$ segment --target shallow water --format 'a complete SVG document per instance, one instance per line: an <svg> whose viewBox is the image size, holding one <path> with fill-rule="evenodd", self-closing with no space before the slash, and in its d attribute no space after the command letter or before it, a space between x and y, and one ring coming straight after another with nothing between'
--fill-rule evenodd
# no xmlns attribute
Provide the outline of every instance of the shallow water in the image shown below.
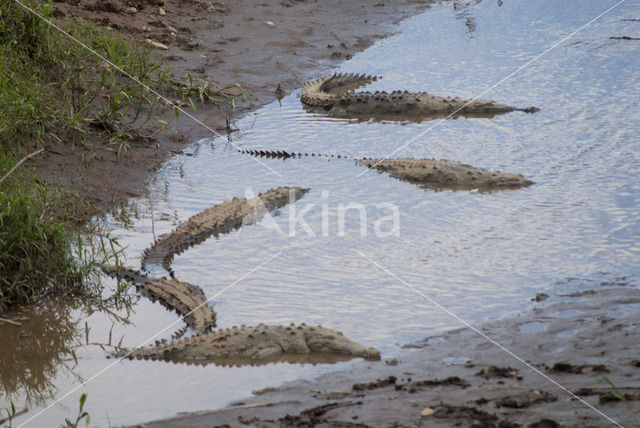
<svg viewBox="0 0 640 428"><path fill-rule="evenodd" d="M437 95L471 97L479 95L519 107L537 106L542 110L535 114L513 113L488 119L456 119L404 123L338 120L303 111L297 92L238 121L239 133L232 135L234 146L372 157L430 157L451 159L490 169L521 173L537 183L529 188L495 193L430 191L375 173L344 159L256 160L238 153L221 139L202 140L168 163L154 178L147 196L134 200L137 214L132 228L124 228L114 220L115 234L127 246L127 264L139 266L141 252L158 236L203 209L236 196L247 196L280 185L297 185L312 189L302 200L257 224L208 241L176 257L172 266L178 279L200 285L209 297L238 281L214 301L220 328L237 324L306 322L327 325L362 343L380 348L385 358L407 353L400 345L461 325L430 299L473 325L524 310L537 292L570 292L617 281L637 286L640 275L640 91L638 41L609 39L613 36L640 36L640 23L624 19L640 18L638 7L624 3L552 49L552 47L616 3L612 1L547 2L506 1L500 6L492 0L466 6L443 3L400 24L400 34L380 41L342 66L340 72L365 72L383 76L371 90L425 90ZM179 411L213 409L248 395L251 390L300 377L310 378L351 364L306 366L283 364L240 368L200 367L158 362L107 360L105 351L94 345L77 348L78 362L47 376L57 398L107 367L116 364L26 426L47 426L75 413L80 392L88 392L92 426L119 425L170 416ZM178 318L143 298L132 319L135 326L114 326L111 336L133 347ZM88 318L93 341L106 342L112 324L96 313ZM393 233L393 213L398 212L398 234ZM304 212L304 223L293 220ZM168 338L176 327L161 334Z"/></svg>

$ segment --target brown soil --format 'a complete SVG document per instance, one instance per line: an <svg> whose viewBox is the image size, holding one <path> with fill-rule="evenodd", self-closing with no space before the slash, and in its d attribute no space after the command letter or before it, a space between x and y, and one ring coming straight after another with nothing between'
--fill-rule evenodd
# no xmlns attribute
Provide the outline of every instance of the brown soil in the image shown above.
<svg viewBox="0 0 640 428"><path fill-rule="evenodd" d="M67 18L80 17L92 19L141 43L148 39L168 46L168 50L157 49L157 54L173 71L177 77L184 77L188 71L199 81L206 81L218 87L238 82L248 96L247 102L237 107L234 113L236 117L275 100L278 84L282 90L281 96L299 87L306 81L321 74L395 30L394 23L427 7L427 2L403 0L378 2L327 0L316 2L293 0L275 0L222 2L202 0L59 0L53 3L54 16ZM171 132L158 135L154 141L135 142L128 152L118 158L117 152L96 138L95 147L84 148L63 143L48 147L46 152L30 161L42 178L50 180L74 190L94 202L99 210L107 210L130 197L143 195L148 178L170 157L179 152L186 144L211 135L204 126L183 115ZM189 111L210 128L224 134L227 125L224 112L214 106L200 106L197 111Z"/></svg>
<svg viewBox="0 0 640 428"><path fill-rule="evenodd" d="M254 392L254 397L213 412L195 414L145 424L146 428L232 426L287 427L302 426L343 427L560 427L603 427L616 425L576 398L580 398L623 426L637 426L640 406L640 363L637 358L637 332L640 327L640 313L634 309L640 302L640 290L632 286L601 290L575 297L551 297L549 302L535 303L532 311L513 318L489 323L480 327L483 333L525 360L541 373L535 371L470 329L456 330L437 338L429 338L406 347L418 349L405 357L378 362L362 362L349 371L326 375L315 381L295 381L278 388L269 388ZM543 331L527 332L527 325L534 322L547 325ZM553 379L576 396L555 385L541 374ZM603 317L603 307L610 314L618 314L618 318ZM611 387L601 376L605 376L616 388Z"/></svg>

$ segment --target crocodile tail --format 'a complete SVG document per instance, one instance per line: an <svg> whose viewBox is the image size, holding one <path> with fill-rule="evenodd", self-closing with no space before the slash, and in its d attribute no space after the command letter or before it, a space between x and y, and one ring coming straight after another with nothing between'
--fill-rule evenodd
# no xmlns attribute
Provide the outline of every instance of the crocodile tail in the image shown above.
<svg viewBox="0 0 640 428"><path fill-rule="evenodd" d="M324 80L318 89L321 92L328 94L339 96L349 92L354 91L371 83L381 77L369 75L361 74L360 75L352 73L337 73L332 76Z"/></svg>
<svg viewBox="0 0 640 428"><path fill-rule="evenodd" d="M114 278L124 280L135 283L137 285L142 285L150 280L148 276L144 273L138 270L126 267L114 265L105 265L107 264L101 266L104 273Z"/></svg>
<svg viewBox="0 0 640 428"><path fill-rule="evenodd" d="M301 157L303 154L297 154L293 152L288 152L281 150L264 150L242 149L238 149L237 151L242 154L245 154L250 156L267 158L284 159L292 158L297 157Z"/></svg>
<svg viewBox="0 0 640 428"><path fill-rule="evenodd" d="M266 158L283 159L309 157L309 156L314 157L332 158L355 159L350 156L346 155L334 154L308 153L294 152L289 152L282 150L264 150L242 149L238 149L237 151L242 154L250 155L250 156Z"/></svg>
<svg viewBox="0 0 640 428"><path fill-rule="evenodd" d="M305 83L302 87L301 98L301 102L305 105L312 108L319 107L330 109L344 95L354 91L382 77L362 74L344 73L337 73L332 76L318 79Z"/></svg>
<svg viewBox="0 0 640 428"><path fill-rule="evenodd" d="M540 109L534 106L531 106L531 107L520 109L515 109L527 113L534 113L540 111Z"/></svg>

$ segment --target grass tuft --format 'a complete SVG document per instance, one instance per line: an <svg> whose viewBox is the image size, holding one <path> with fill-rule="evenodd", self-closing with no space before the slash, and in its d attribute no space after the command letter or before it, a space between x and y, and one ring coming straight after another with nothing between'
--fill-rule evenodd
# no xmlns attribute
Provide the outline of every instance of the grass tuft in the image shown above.
<svg viewBox="0 0 640 428"><path fill-rule="evenodd" d="M0 188L0 310L12 305L32 302L39 297L51 294L69 296L86 295L89 290L87 280L92 262L78 258L77 233L66 227L66 219L63 214L70 199L68 195L52 192L46 187L35 182L29 182L20 171L7 178ZM4 155L4 164L0 164L0 173L8 169L7 161L8 157Z"/></svg>
<svg viewBox="0 0 640 428"><path fill-rule="evenodd" d="M184 83L174 78L168 68L152 59L150 49L126 40L94 23L80 19L55 21L55 23L95 52L89 51L14 1L1 1L0 6L0 304L0 311L11 305L30 302L45 295L86 295L92 300L101 294L95 280L100 262L120 256L117 242L109 237L79 232L72 228L75 208L78 198L57 188L36 182L18 161L24 156L55 144L68 144L92 151L97 140L115 145L118 155L140 139L150 139L167 128L168 122L156 117L157 109L165 103L159 95L175 100L169 108L195 108L194 100L232 110L238 98L245 99L241 88L237 83L221 88L196 84L189 75ZM52 8L49 4L31 0L25 0L25 4L47 20L52 19ZM123 75L122 70L137 80Z"/></svg>

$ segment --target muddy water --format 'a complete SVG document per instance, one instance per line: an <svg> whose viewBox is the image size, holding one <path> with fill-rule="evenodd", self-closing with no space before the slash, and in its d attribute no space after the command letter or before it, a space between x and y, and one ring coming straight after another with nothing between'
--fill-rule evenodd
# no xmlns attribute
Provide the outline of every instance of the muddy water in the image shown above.
<svg viewBox="0 0 640 428"><path fill-rule="evenodd" d="M234 146L374 157L435 157L467 162L479 167L521 173L537 183L526 189L496 193L428 191L364 169L345 159L260 160L244 156L219 138L198 142L166 165L153 180L147 196L133 201L133 227L125 228L114 219L115 234L127 245L128 264L139 265L141 252L157 237L204 208L236 196L247 196L283 184L312 188L303 199L262 222L206 242L176 257L172 266L178 279L200 285L209 297L235 283L214 301L219 325L302 322L319 323L340 330L359 342L379 347L386 358L405 352L399 345L461 325L450 315L413 291L411 287L473 324L521 312L536 293L581 289L623 278L635 285L640 274L640 93L640 41L609 39L618 36L640 37L639 11L630 4L623 4L546 53L547 50L613 5L613 1L536 2L486 1L467 6L444 3L400 24L400 34L381 41L343 65L340 71L383 75L371 90L426 90L434 94L467 97L479 95L519 107L537 106L542 110L535 114L514 113L489 119L464 119L399 123L395 122L338 120L304 112L295 93L236 122L241 131L232 136ZM120 361L26 426L48 426L74 413L80 392L89 393L88 408L95 426L119 425L170 416L178 412L215 408L248 395L252 389L343 368L350 364L306 366L283 364L237 368L191 366L145 361ZM113 363L97 345L76 348L77 363L44 376L58 398ZM111 337L133 347L177 319L157 305L141 300L130 326L114 325ZM91 341L107 342L112 324L96 313L86 320L91 328ZM84 326L75 335L86 342ZM167 338L180 324L160 335Z"/></svg>

